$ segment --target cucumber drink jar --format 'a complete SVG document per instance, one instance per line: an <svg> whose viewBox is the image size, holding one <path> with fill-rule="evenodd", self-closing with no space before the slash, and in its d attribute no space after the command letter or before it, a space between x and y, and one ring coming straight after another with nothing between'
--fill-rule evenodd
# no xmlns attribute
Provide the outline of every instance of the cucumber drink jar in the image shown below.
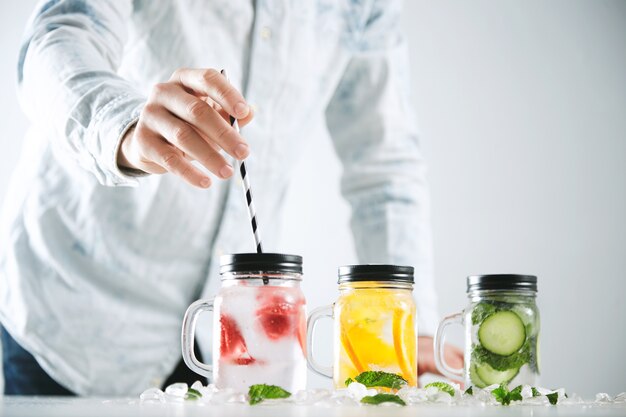
<svg viewBox="0 0 626 417"><path fill-rule="evenodd" d="M470 303L464 311L447 317L440 323L435 336L435 359L437 367L445 376L454 379L464 379L466 385L482 388L495 384L507 384L512 387L522 384L535 385L539 372L539 337L540 325L539 312L535 302L537 291L537 278L533 276L507 274L509 275L486 275L468 276L467 281L467 292ZM447 326L457 323L465 326L465 369L452 369L446 363L443 356L444 333Z"/></svg>

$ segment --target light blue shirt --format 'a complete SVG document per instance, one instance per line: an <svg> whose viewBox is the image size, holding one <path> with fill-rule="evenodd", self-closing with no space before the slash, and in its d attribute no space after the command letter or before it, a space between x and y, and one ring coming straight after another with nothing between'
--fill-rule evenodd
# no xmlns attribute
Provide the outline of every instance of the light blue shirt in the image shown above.
<svg viewBox="0 0 626 417"><path fill-rule="evenodd" d="M144 0L42 1L30 20L19 62L19 98L32 123L4 204L0 233L0 317L2 324L58 382L80 395L129 395L162 382L180 359L180 323L186 307L201 295L212 294L219 285L219 254L254 251L239 180L215 181L210 190L194 189L172 175L129 177L115 166L121 136L137 119L152 85L167 80L177 67L227 68L232 82L257 109L254 121L242 131L253 151L247 161L264 238L270 242L278 235L282 200L294 165L298 163L302 141L320 141L319 127L326 125L343 164L342 191L352 208L351 225L360 262L415 265L420 333L431 333L438 318L433 282L428 192L409 94L407 51L399 30L400 3L396 1L283 0L161 1Z"/></svg>

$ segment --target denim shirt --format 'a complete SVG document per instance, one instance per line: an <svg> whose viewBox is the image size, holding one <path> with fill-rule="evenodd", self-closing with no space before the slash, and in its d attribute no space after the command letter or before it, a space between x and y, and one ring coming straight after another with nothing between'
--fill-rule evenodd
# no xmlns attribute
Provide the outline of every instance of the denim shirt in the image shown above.
<svg viewBox="0 0 626 417"><path fill-rule="evenodd" d="M401 6L398 1L348 0L161 0L51 0L40 3L29 21L18 67L20 103L32 122L4 204L0 232L0 320L13 337L36 357L41 366L62 385L81 395L129 395L161 383L179 361L181 320L187 306L201 295L211 295L219 285L219 254L253 251L246 209L238 178L215 182L210 190L195 189L172 175L129 176L117 169L116 156L121 137L137 119L152 85L167 80L177 67L227 68L232 82L257 109L254 121L242 131L252 148L247 163L253 183L258 214L264 213L262 228L269 248L280 224L281 203L289 181L303 142L326 139L311 133L326 125L343 166L340 189L352 208L351 224L359 262L415 265L419 332L431 334L438 318L433 280L428 188L409 98L407 50L399 29Z"/></svg>

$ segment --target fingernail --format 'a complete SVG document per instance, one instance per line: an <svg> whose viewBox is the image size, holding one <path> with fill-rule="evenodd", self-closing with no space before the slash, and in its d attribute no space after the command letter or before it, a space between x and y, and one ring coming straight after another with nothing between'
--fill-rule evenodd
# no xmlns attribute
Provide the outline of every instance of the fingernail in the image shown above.
<svg viewBox="0 0 626 417"><path fill-rule="evenodd" d="M242 118L247 116L249 112L249 108L247 104L243 102L240 102L235 105L234 109L236 114L234 115L238 117L238 118Z"/></svg>
<svg viewBox="0 0 626 417"><path fill-rule="evenodd" d="M233 173L234 172L232 166L228 165L224 165L219 171L220 176L225 179L230 177Z"/></svg>
<svg viewBox="0 0 626 417"><path fill-rule="evenodd" d="M242 143L238 145L237 146L234 151L235 155L240 159L243 159L248 156L249 152L249 148L247 144Z"/></svg>
<svg viewBox="0 0 626 417"><path fill-rule="evenodd" d="M200 184L201 184L202 187L207 188L210 186L211 182L209 178L205 178L203 179L202 179Z"/></svg>

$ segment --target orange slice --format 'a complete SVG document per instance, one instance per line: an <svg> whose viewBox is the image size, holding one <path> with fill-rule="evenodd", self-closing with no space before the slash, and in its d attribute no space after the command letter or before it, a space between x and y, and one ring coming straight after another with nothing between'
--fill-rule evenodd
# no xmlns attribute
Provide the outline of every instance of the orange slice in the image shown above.
<svg viewBox="0 0 626 417"><path fill-rule="evenodd" d="M359 360L354 349L345 329L341 333L341 341L344 349L350 360L358 372L359 374L365 371L365 369Z"/></svg>
<svg viewBox="0 0 626 417"><path fill-rule="evenodd" d="M415 345L414 336L412 328L412 318L401 309L395 309L393 319L393 336L395 352L402 375L407 381L410 386L417 386L416 373L413 366L415 362L412 352L415 352Z"/></svg>

